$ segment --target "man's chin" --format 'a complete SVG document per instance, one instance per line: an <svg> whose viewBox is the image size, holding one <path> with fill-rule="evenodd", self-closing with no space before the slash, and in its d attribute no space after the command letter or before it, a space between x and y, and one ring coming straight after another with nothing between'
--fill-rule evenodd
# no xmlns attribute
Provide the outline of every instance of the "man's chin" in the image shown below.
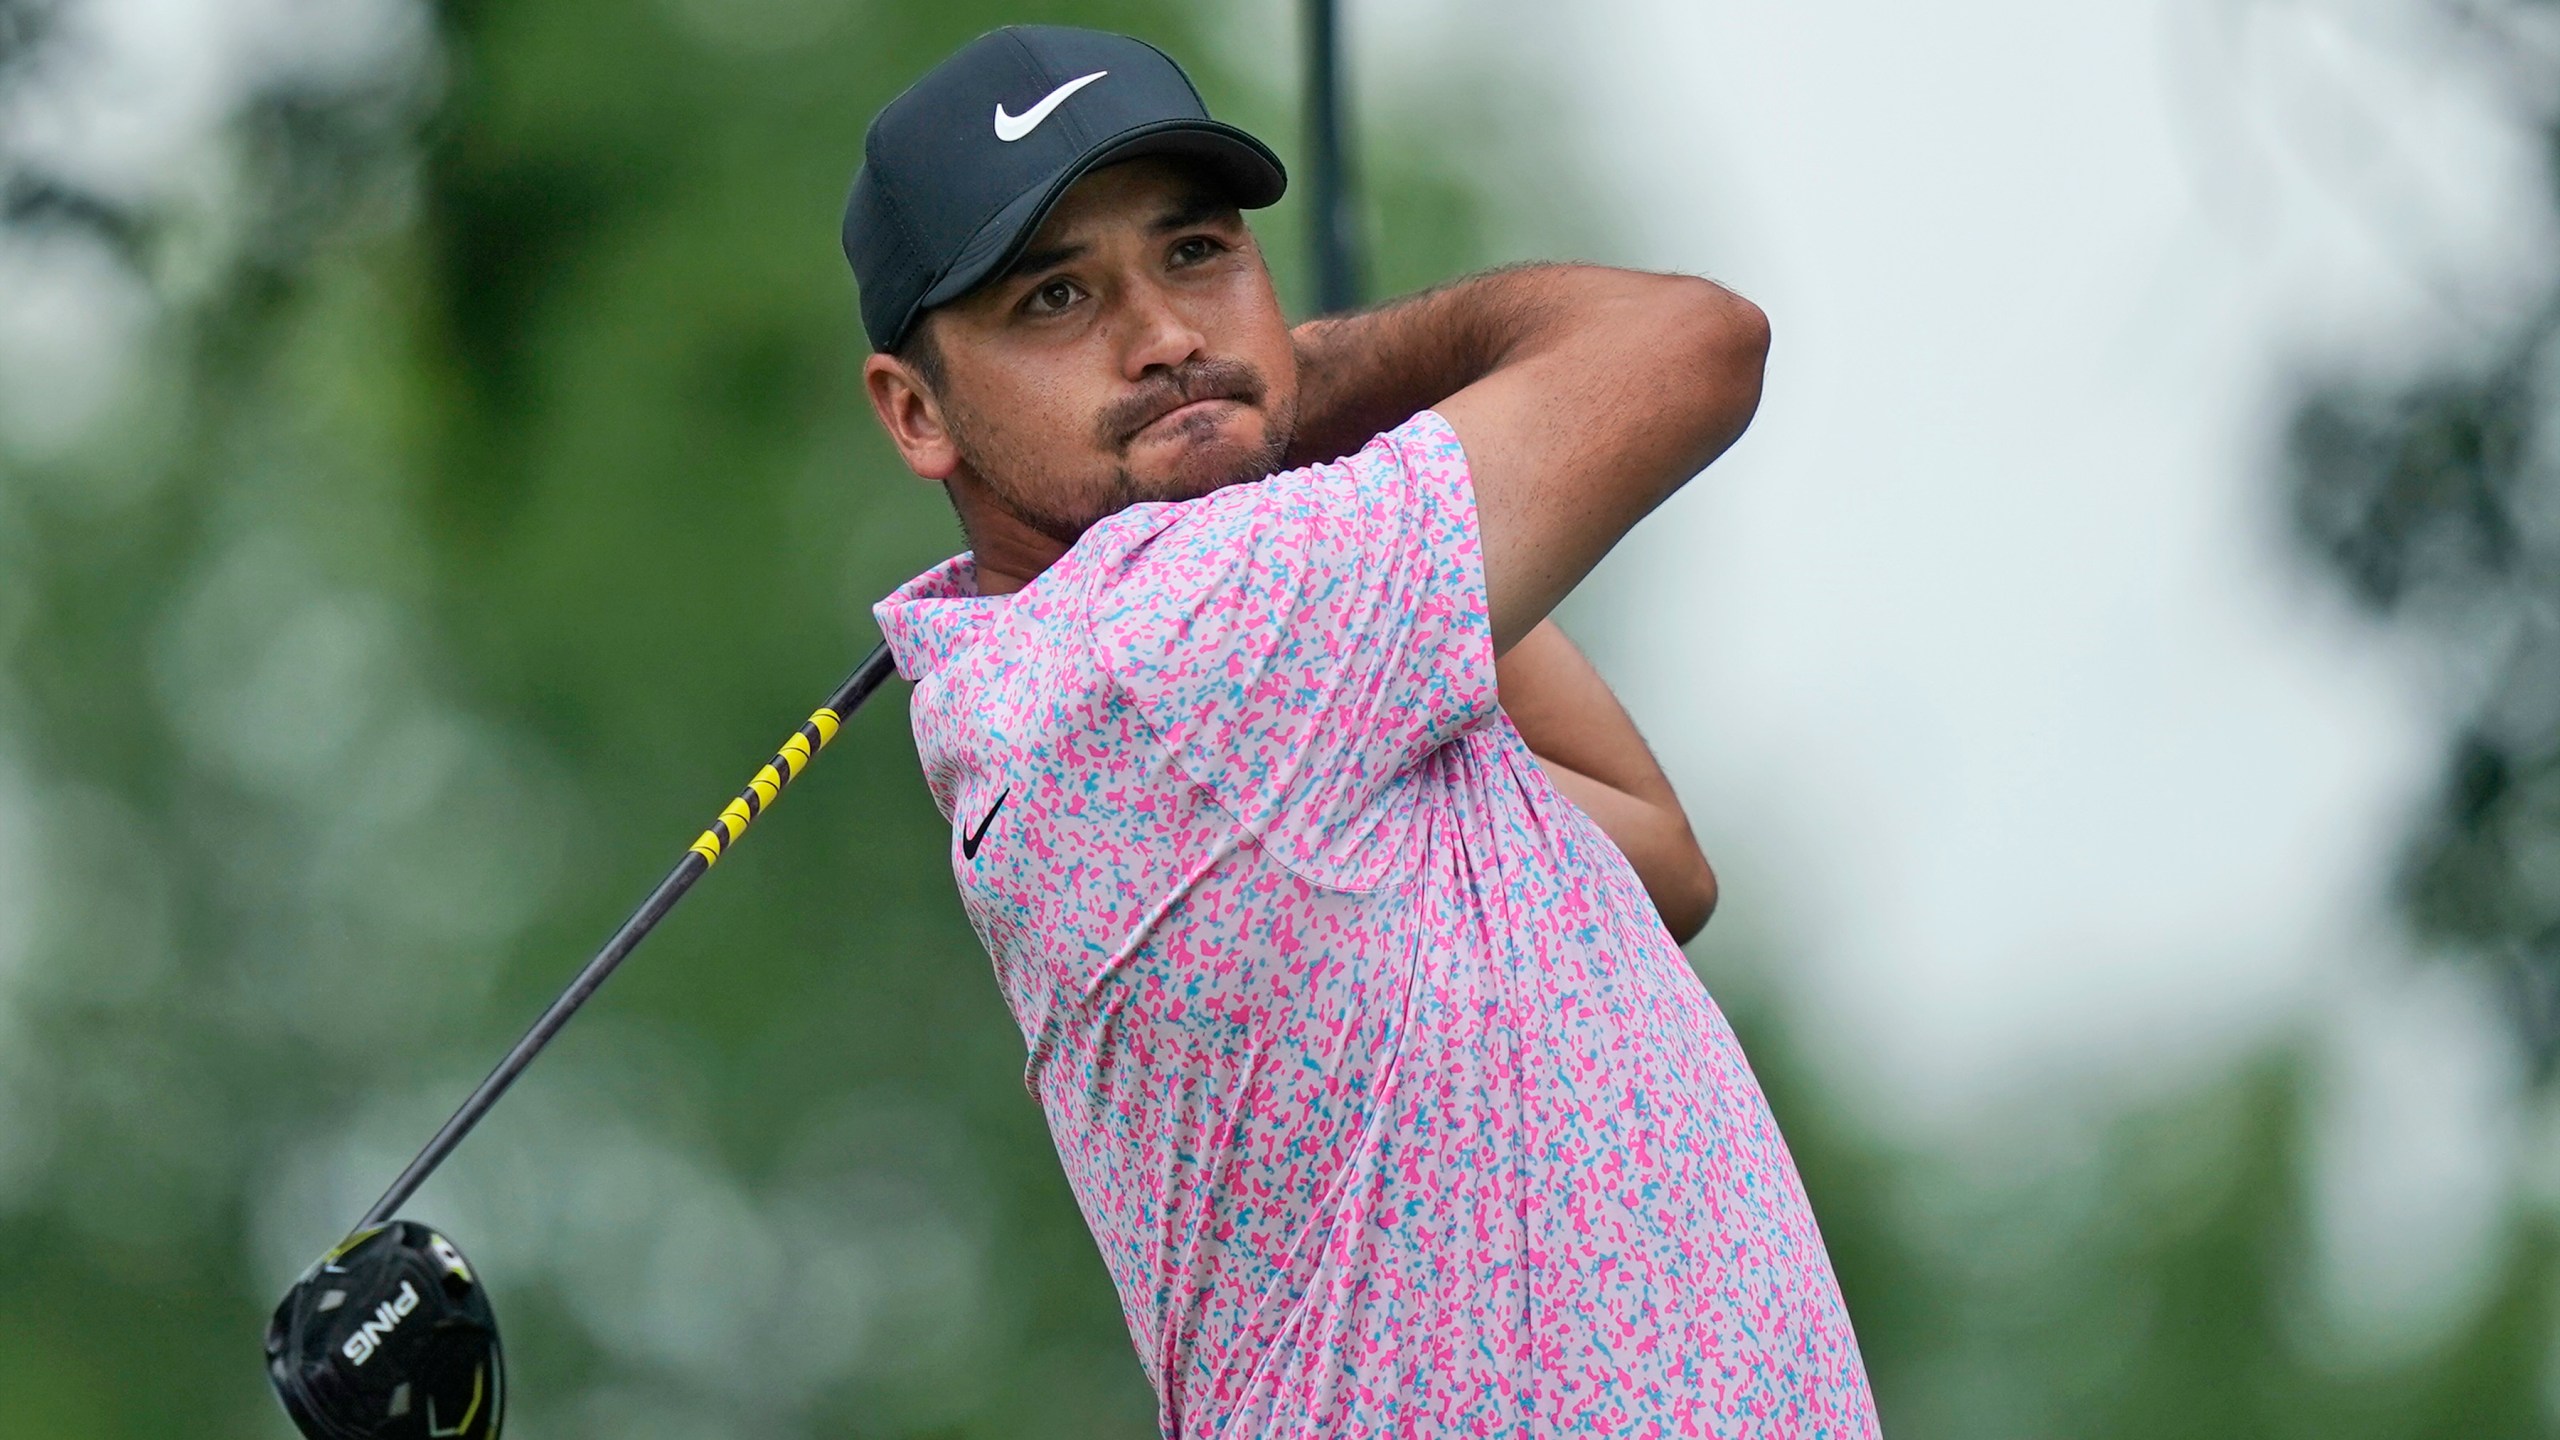
<svg viewBox="0 0 2560 1440"><path fill-rule="evenodd" d="M1132 471L1133 487L1148 499L1173 500L1197 498L1236 484L1266 478L1277 469L1283 447L1258 432L1249 438L1226 433L1186 440L1175 455L1145 457L1160 462L1145 471Z"/></svg>

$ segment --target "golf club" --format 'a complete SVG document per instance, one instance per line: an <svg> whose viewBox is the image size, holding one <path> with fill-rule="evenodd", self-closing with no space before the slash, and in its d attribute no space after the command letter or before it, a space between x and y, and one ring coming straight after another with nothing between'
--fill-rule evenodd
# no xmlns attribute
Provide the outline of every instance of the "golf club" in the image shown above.
<svg viewBox="0 0 2560 1440"><path fill-rule="evenodd" d="M833 738L842 724L895 670L888 645L876 647L733 800L368 1210L348 1237L308 1268L280 1302L264 1337L270 1379L288 1415L311 1440L405 1440L429 1437L496 1440L503 1418L503 1362L496 1322L480 1280L453 1242L423 1224L391 1218L482 1119L506 1090L622 961Z"/></svg>

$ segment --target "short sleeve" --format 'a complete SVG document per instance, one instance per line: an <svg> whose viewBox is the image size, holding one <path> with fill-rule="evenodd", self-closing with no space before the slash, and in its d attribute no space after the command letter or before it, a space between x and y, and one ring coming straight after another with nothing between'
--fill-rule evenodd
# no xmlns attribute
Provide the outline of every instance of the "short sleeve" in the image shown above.
<svg viewBox="0 0 2560 1440"><path fill-rule="evenodd" d="M1498 694L1472 482L1461 443L1440 415L1426 410L1343 461L1291 471L1169 508L1175 518L1123 555L1090 594L1097 657L1194 784L1205 786L1278 858L1321 882L1344 883L1378 835L1400 818L1403 783L1427 756L1497 710Z"/></svg>

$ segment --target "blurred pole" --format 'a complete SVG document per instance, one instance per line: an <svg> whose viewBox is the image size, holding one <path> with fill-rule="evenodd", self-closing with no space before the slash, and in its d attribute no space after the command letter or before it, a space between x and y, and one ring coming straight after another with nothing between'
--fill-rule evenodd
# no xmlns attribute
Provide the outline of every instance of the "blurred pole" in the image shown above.
<svg viewBox="0 0 2560 1440"><path fill-rule="evenodd" d="M1346 152L1337 0L1308 0L1306 113L1311 193L1311 232L1318 313L1350 310L1362 302L1362 286L1355 190Z"/></svg>

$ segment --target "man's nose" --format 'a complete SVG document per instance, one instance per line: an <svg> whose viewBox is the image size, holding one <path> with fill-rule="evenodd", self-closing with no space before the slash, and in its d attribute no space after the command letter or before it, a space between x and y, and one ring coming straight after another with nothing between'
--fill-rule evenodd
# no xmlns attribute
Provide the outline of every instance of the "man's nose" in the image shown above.
<svg viewBox="0 0 2560 1440"><path fill-rule="evenodd" d="M1134 382L1156 369L1176 367L1205 353L1206 338L1160 286L1143 283L1130 286L1124 298L1124 378Z"/></svg>

